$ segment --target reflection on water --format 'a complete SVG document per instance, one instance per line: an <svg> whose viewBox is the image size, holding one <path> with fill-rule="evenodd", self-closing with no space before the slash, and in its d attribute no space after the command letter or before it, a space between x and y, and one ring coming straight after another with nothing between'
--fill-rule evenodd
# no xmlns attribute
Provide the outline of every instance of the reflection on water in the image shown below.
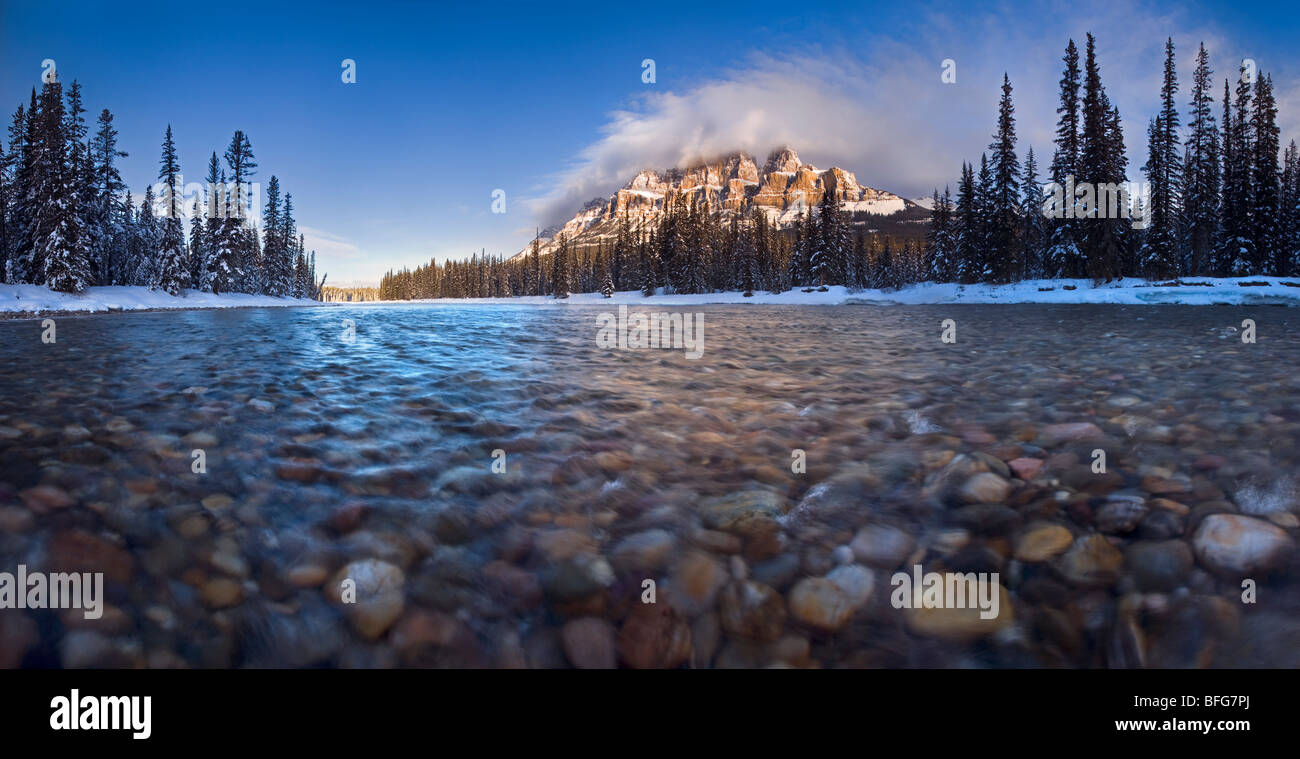
<svg viewBox="0 0 1300 759"><path fill-rule="evenodd" d="M1076 306L856 307L704 307L704 356L689 361L681 350L609 351L595 345L598 308L433 306L146 313L59 319L57 344L42 345L37 321L0 324L0 570L104 571L109 606L99 621L53 610L0 610L0 665L53 666L1071 666L1300 666L1300 598L1295 547L1300 420L1298 317L1286 309ZM994 620L960 609L898 609L891 603L892 575L919 566L926 572L997 572L1001 605ZM1227 330L1249 316L1259 324L1256 345ZM940 322L956 319L958 343L940 342ZM1256 604L1242 603L1245 579L1254 581Z"/></svg>

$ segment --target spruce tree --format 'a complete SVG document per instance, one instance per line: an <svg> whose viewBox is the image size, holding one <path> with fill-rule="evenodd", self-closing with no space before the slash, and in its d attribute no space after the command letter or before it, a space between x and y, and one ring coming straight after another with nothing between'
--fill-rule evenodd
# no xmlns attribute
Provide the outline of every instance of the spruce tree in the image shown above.
<svg viewBox="0 0 1300 759"><path fill-rule="evenodd" d="M1239 70L1239 78L1231 108L1228 110L1228 86L1225 81L1225 122L1222 200L1220 230L1220 273L1232 276L1245 276L1256 273L1256 252L1252 235L1253 230L1251 215L1255 205L1253 194L1253 168L1254 149L1251 138L1250 121L1252 89L1244 62Z"/></svg>
<svg viewBox="0 0 1300 759"><path fill-rule="evenodd" d="M161 233L155 212L157 201L151 185L146 187L145 194L137 211L132 240L130 260L130 284L152 288L156 286L159 260L158 251L160 247Z"/></svg>
<svg viewBox="0 0 1300 759"><path fill-rule="evenodd" d="M1268 274L1288 277L1289 262L1283 243L1281 226L1279 222L1281 207L1280 176L1278 166L1280 132L1276 123L1277 108L1272 91L1271 75L1257 75L1254 93L1254 106L1250 121L1251 145L1252 149L1251 236L1255 254L1252 264L1252 274Z"/></svg>
<svg viewBox="0 0 1300 759"><path fill-rule="evenodd" d="M276 261L274 270L278 289L287 296L292 289L296 262L295 242L301 237L294 216L292 193L286 193L284 197L277 240Z"/></svg>
<svg viewBox="0 0 1300 759"><path fill-rule="evenodd" d="M215 197L214 203L219 212L209 217L209 234L208 259L205 269L204 288L216 294L233 292L242 278L239 253L242 241L240 232L242 224L238 216L236 190L227 184L226 177L223 171L215 182L209 182ZM216 168L215 157L210 167L210 172Z"/></svg>
<svg viewBox="0 0 1300 759"><path fill-rule="evenodd" d="M9 155L4 152L3 146L0 142L0 283L4 283L10 246L9 235L10 196L12 189Z"/></svg>
<svg viewBox="0 0 1300 759"><path fill-rule="evenodd" d="M115 254L121 244L119 199L125 187L116 165L116 160L129 155L117 148L118 134L113 125L113 116L108 109L102 109L98 119L96 132L90 144L90 153L93 164L95 206L94 221L89 225L90 241L90 255L94 279L100 284L108 285L115 284L122 273L114 270L120 265L119 256Z"/></svg>
<svg viewBox="0 0 1300 759"><path fill-rule="evenodd" d="M1220 149L1218 132L1213 111L1212 82L1207 50L1202 42L1199 48L1191 95L1189 131L1182 187L1183 195L1183 247L1186 253L1183 269L1186 274L1201 275L1214 272L1213 255L1219 209L1220 177Z"/></svg>
<svg viewBox="0 0 1300 759"><path fill-rule="evenodd" d="M655 232L643 236L641 247L641 264L642 280L640 288L644 297L649 297L655 295L659 283L660 261L658 254L660 247Z"/></svg>
<svg viewBox="0 0 1300 759"><path fill-rule="evenodd" d="M190 229L188 243L188 250L187 267L194 287L200 287L203 274L203 263L205 259L204 242L204 221L203 211L197 196L193 202L190 214Z"/></svg>
<svg viewBox="0 0 1300 759"><path fill-rule="evenodd" d="M552 263L551 284L553 297L559 299L567 298L570 293L571 282L570 245L568 238L562 232L558 237L558 244L552 254Z"/></svg>
<svg viewBox="0 0 1300 759"><path fill-rule="evenodd" d="M926 248L931 267L929 274L929 278L934 281L945 281L950 264L941 245L941 240L948 222L948 210L944 205L936 187L933 191L930 213L930 222L926 232Z"/></svg>
<svg viewBox="0 0 1300 759"><path fill-rule="evenodd" d="M262 227L263 233L262 256L264 263L265 293L274 296L286 296L288 288L288 261L286 249L287 240L284 235L279 182L276 176L272 175L267 184L266 200L263 210Z"/></svg>
<svg viewBox="0 0 1300 759"><path fill-rule="evenodd" d="M1148 129L1148 160L1143 168L1152 187L1150 197L1144 199L1151 216L1150 226L1145 231L1145 241L1139 254L1139 265L1143 275L1151 279L1167 279L1177 275L1175 242L1173 234L1174 219L1168 214L1168 206L1164 199L1169 189L1164 185L1166 155L1163 144L1164 131L1163 116L1157 116L1151 120Z"/></svg>
<svg viewBox="0 0 1300 759"><path fill-rule="evenodd" d="M85 249L86 235L77 202L77 177L69 153L69 139L61 86L55 78L43 86L39 107L39 122L33 189L29 192L34 201L31 207L35 211L32 235L33 247L31 260L38 275L38 281L57 291L81 293L89 283L89 264Z"/></svg>
<svg viewBox="0 0 1300 759"><path fill-rule="evenodd" d="M1065 194L1061 216L1050 223L1050 241L1045 263L1045 275L1052 278L1059 277L1077 278L1083 275L1084 268L1074 211L1075 201L1072 192L1076 182L1086 181L1080 177L1080 143L1081 133L1079 92L1081 84L1078 51L1072 39L1068 42L1063 60L1065 67L1060 84L1060 104L1057 110L1059 116L1055 142L1056 147L1051 166L1051 179Z"/></svg>
<svg viewBox="0 0 1300 759"><path fill-rule="evenodd" d="M1046 267L1048 220L1044 213L1042 188L1039 183L1036 160L1034 151L1031 146L1027 153L1021 185L1022 192L1021 213L1023 220L1023 231L1020 260L1022 268L1019 275L1024 278L1035 279L1047 276Z"/></svg>
<svg viewBox="0 0 1300 759"><path fill-rule="evenodd" d="M171 127L169 124L165 132L158 178L165 182L163 203L164 215L162 220L158 253L158 261L154 286L176 296L184 288L191 286L185 251L185 236L181 221L181 208L178 183L180 169Z"/></svg>
<svg viewBox="0 0 1300 759"><path fill-rule="evenodd" d="M532 294L536 296L540 296L545 294L545 290L539 256L540 244L536 234L531 246L531 259L532 281L534 289Z"/></svg>
<svg viewBox="0 0 1300 759"><path fill-rule="evenodd" d="M981 209L973 169L969 163L963 162L961 170L956 203L956 218L955 275L958 282L969 284L979 281L980 273L979 250L983 242L981 238L982 226L980 217Z"/></svg>
<svg viewBox="0 0 1300 759"><path fill-rule="evenodd" d="M1008 76L1004 73L997 128L989 148L992 152L991 171L991 185L989 189L988 243L986 277L996 283L1006 283L1019 276L1023 268L1020 256L1021 197L1020 192L1020 166L1015 150L1016 143L1014 109L1011 96L1012 90Z"/></svg>
<svg viewBox="0 0 1300 759"><path fill-rule="evenodd" d="M1102 85L1093 36L1088 33L1085 54L1081 139L1080 146L1080 173L1095 189L1094 203L1086 209L1080 226L1087 274L1095 281L1110 281L1121 277L1125 233L1122 229L1128 222L1119 218L1124 209L1117 207L1126 194L1120 191L1125 179L1126 158L1118 111L1112 107Z"/></svg>
<svg viewBox="0 0 1300 759"><path fill-rule="evenodd" d="M600 261L600 292L605 298L611 298L615 291L611 270L607 256L601 256Z"/></svg>
<svg viewBox="0 0 1300 759"><path fill-rule="evenodd" d="M1175 101L1177 82L1173 43L1170 37L1166 43L1166 53L1161 91L1161 111L1151 122L1148 132L1148 160L1143 168L1151 188L1150 197L1146 199L1150 209L1150 226L1145 231L1145 242L1139 254L1139 266L1146 277L1162 279L1179 276L1181 257L1178 247L1179 191L1182 181L1182 171L1178 131L1180 123Z"/></svg>
<svg viewBox="0 0 1300 759"><path fill-rule="evenodd" d="M1281 246L1287 258L1287 272L1292 276L1300 272L1300 155L1294 139L1285 150L1281 183L1281 195L1279 216L1281 236Z"/></svg>
<svg viewBox="0 0 1300 759"><path fill-rule="evenodd" d="M626 288L625 275L632 266L632 238L627 209L625 208L618 221L616 237L613 252L611 271L611 280L616 289Z"/></svg>

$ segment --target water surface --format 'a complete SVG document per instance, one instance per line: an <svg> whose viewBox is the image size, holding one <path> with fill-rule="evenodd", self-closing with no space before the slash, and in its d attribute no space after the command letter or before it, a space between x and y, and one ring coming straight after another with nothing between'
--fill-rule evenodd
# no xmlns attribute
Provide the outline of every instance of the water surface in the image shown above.
<svg viewBox="0 0 1300 759"><path fill-rule="evenodd" d="M651 299L637 309L704 314L704 356L690 361L681 350L608 351L595 344L597 307L407 305L121 314L59 318L56 344L41 344L39 321L0 323L0 570L105 571L110 609L96 622L67 612L0 610L0 664L35 666L595 666L614 662L638 666L1300 666L1300 593L1297 589L1295 473L1300 472L1300 317L1286 308L1065 306L779 307L657 308ZM1007 600L998 620L981 623L959 613L921 615L890 604L891 573L919 564L928 571L997 572ZM1236 331L1246 317L1257 321L1258 342L1245 345ZM340 604L337 583L354 578L359 603ZM940 342L942 320L956 320L957 343ZM1257 603L1242 603L1242 580L1257 584ZM646 579L655 582L656 604L642 603ZM1093 471L1097 449L1106 452L1106 472ZM194 451L201 449L207 472L194 473Z"/></svg>

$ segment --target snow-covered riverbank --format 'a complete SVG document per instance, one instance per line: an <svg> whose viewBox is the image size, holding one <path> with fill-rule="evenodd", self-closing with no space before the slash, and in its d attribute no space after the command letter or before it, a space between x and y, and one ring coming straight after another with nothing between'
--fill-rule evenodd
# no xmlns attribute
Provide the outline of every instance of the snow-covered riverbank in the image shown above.
<svg viewBox="0 0 1300 759"><path fill-rule="evenodd" d="M551 306L612 304L675 306L718 304L836 305L845 304L1026 304L1215 305L1279 305L1300 306L1300 278L1254 277L1246 278L1194 278L1177 285L1132 279L1095 286L1090 280L1031 280L1007 285L936 283L915 284L898 290L849 290L839 285L809 292L802 288L778 294L759 292L748 298L739 292L696 294L660 294L647 298L637 291L618 292L608 299L597 293L575 294L560 300L547 296L474 299L447 299L353 303L324 303L308 300L244 294L215 294L187 290L179 297L141 287L91 287L79 295L59 293L38 285L0 285L0 314L17 315L53 313L249 307L316 306L398 306L411 304L478 305L502 304Z"/></svg>
<svg viewBox="0 0 1300 759"><path fill-rule="evenodd" d="M0 284L0 314L39 314L57 312L89 312L146 310L323 305L311 300L233 293L216 295L211 293L189 290L183 291L180 296L172 296L162 291L139 287L116 286L87 288L83 294L57 293L42 285L16 285Z"/></svg>
<svg viewBox="0 0 1300 759"><path fill-rule="evenodd" d="M1185 279L1182 285L1149 282L1133 278L1096 286L1089 280L1030 280L1007 285L936 283L922 283L895 290L869 290L850 291L841 285L808 292L801 288L779 294L756 292L749 298L738 292L699 294L659 294L648 298L636 291L618 292L608 299L597 293L574 294L561 300L546 296L476 299L443 299L408 301L384 301L349 305L445 304L588 305L612 304L679 306L734 303L812 305L865 304L992 304L1005 303L1160 305L1300 305L1300 278L1255 277L1239 278L1198 278Z"/></svg>

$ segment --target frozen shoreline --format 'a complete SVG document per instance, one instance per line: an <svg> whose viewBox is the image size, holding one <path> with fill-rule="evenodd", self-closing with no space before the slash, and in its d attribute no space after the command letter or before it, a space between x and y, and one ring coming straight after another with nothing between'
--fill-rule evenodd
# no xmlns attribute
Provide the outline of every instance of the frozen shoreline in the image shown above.
<svg viewBox="0 0 1300 759"><path fill-rule="evenodd" d="M751 298L739 292L696 294L659 294L646 298L638 291L621 291L607 299L598 293L573 294L564 300L542 295L506 298L434 299L402 301L372 301L344 305L400 306L404 304L485 305L598 305L685 306L715 304L825 305L860 304L887 305L984 304L1104 304L1127 305L1273 305L1300 306L1300 278L1256 277L1224 278L1197 277L1182 281L1189 283L1206 283L1210 286L1196 285L1168 286L1133 278L1095 286L1089 279L1029 280L1006 285L940 283L921 283L894 290L865 289L853 292L842 286L829 286L826 292L806 292L801 288L777 294L757 290ZM1251 282L1267 282L1264 286L1242 285Z"/></svg>
<svg viewBox="0 0 1300 759"><path fill-rule="evenodd" d="M91 287L81 294L55 292L42 285L20 285L0 284L0 318L19 318L50 315L123 311L185 310L223 308L317 306L323 304L313 300L235 293L217 295L193 290L184 290L180 296L173 296L163 292L135 286L117 286Z"/></svg>
<svg viewBox="0 0 1300 759"><path fill-rule="evenodd" d="M574 294L565 299L542 296L354 302L329 302L235 293L217 295L188 289L177 297L143 287L91 287L79 295L54 292L41 285L0 285L0 318L22 318L49 315L130 311L184 310L226 308L331 306L474 305L591 306L595 305L692 306L715 304L811 305L1056 304L1300 306L1300 278L1246 277L1238 278L1190 278L1180 287L1131 278L1096 286L1089 280L1030 280L1007 285L938 283L920 283L897 290L868 289L853 291L838 285L806 293L802 288L778 294L759 292L748 298L740 292L697 294L660 294L647 298L638 291L622 291L607 299L598 293ZM1267 285L1245 285L1257 281Z"/></svg>

